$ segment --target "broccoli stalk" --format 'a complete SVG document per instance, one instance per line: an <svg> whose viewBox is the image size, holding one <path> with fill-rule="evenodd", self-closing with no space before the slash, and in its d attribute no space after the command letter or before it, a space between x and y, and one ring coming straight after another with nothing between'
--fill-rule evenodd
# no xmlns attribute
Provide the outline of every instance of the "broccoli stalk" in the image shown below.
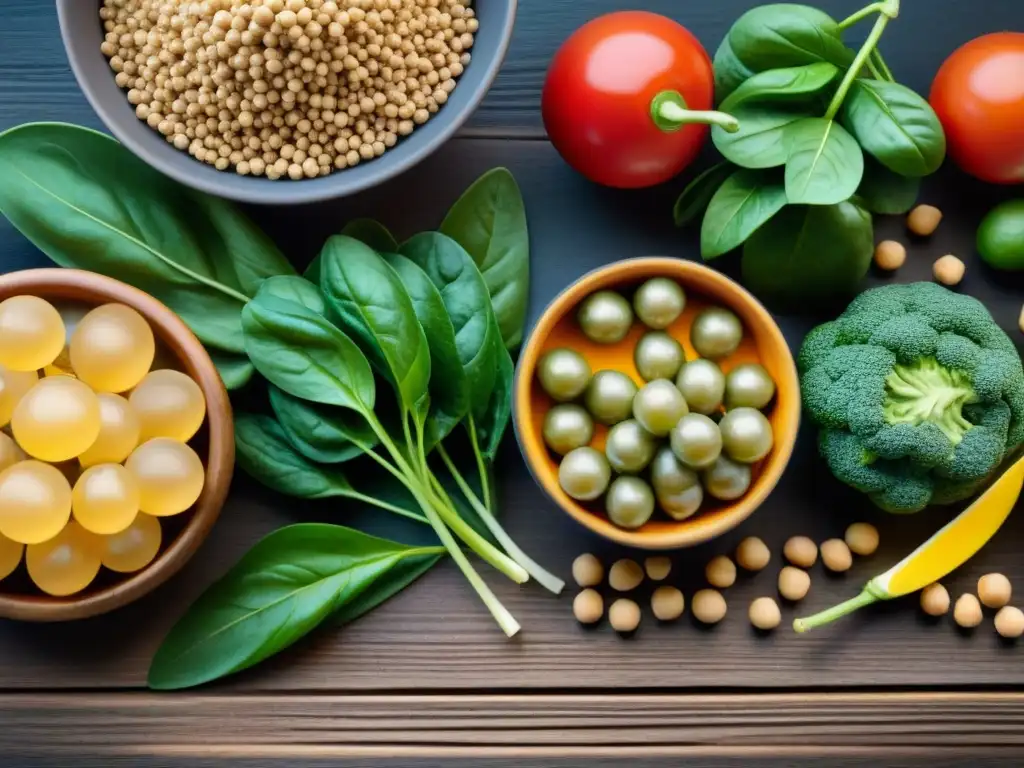
<svg viewBox="0 0 1024 768"><path fill-rule="evenodd" d="M954 447L961 442L966 432L974 426L963 415L964 405L978 402L978 397L964 372L943 367L933 358L922 358L908 365L896 364L885 380L885 398L883 402L884 419L887 424L908 424L916 426L928 421L938 427Z"/></svg>

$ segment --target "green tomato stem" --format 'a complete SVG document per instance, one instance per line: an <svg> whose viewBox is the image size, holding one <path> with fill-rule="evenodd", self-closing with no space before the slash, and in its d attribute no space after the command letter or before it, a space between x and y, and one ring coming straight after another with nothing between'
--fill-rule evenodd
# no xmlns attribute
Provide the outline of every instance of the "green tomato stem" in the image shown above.
<svg viewBox="0 0 1024 768"><path fill-rule="evenodd" d="M847 71L825 113L825 119L830 120L835 118L845 99L852 85L867 61L871 53L876 47L887 25L898 14L899 6L899 0L885 0L878 9L879 14L866 41L860 49L850 67Z"/></svg>
<svg viewBox="0 0 1024 768"><path fill-rule="evenodd" d="M468 502L494 537L514 561L524 568L528 574L553 594L560 594L565 585L564 581L549 572L522 551L500 524L487 506L482 503L457 468L442 444L438 444L437 451Z"/></svg>
<svg viewBox="0 0 1024 768"><path fill-rule="evenodd" d="M681 94L676 91L662 91L655 95L651 102L650 111L653 121L660 130L667 132L674 132L689 124L701 124L716 125L731 133L739 131L739 121L731 115L717 111L704 111L688 109L686 102Z"/></svg>
<svg viewBox="0 0 1024 768"><path fill-rule="evenodd" d="M818 628L833 622L861 608L879 601L888 599L888 595L878 592L870 582L860 594L853 598L809 617L795 619L793 623L794 630L798 633L803 633L813 629Z"/></svg>

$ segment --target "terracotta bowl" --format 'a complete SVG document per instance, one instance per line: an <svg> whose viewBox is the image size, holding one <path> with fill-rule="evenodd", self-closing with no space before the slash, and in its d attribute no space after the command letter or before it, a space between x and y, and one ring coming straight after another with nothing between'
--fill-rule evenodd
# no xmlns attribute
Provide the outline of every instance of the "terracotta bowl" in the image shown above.
<svg viewBox="0 0 1024 768"><path fill-rule="evenodd" d="M563 291L544 311L523 349L517 367L514 397L514 423L521 449L537 482L568 514L594 532L622 544L649 549L671 549L696 545L730 530L754 512L778 482L792 454L799 425L800 401L796 364L781 331L765 308L747 291L730 279L698 263L668 258L641 258L617 262L589 273ZM630 531L616 526L605 515L600 501L587 505L573 500L558 484L558 458L545 447L542 435L543 419L554 403L542 390L534 375L538 359L550 349L570 346L587 358L593 371L617 368L643 384L633 362L633 351L644 329L638 321L621 343L607 346L591 342L581 333L575 318L575 308L585 297L600 289L614 289L627 295L646 279L657 275L676 280L686 291L687 301L683 315L666 330L683 344L688 361L698 357L689 341L689 329L697 312L709 306L723 306L735 312L744 324L744 339L738 351L720 362L725 372L741 362L759 361L769 371L777 385L777 395L765 412L774 430L774 446L770 454L755 466L753 481L746 495L733 502L718 502L707 497L699 513L688 519L677 522L658 512L644 526ZM597 425L592 446L603 449L607 428Z"/></svg>
<svg viewBox="0 0 1024 768"><path fill-rule="evenodd" d="M157 340L157 365L163 352L166 359L161 367L177 367L198 383L205 397L207 409L206 421L198 434L190 443L199 453L206 469L205 486L194 507L181 515L161 519L164 537L159 554L150 565L137 573L121 575L103 570L95 582L82 593L62 598L47 596L28 586L21 593L9 591L19 572L0 583L0 617L26 621L53 622L80 619L104 613L125 605L148 593L176 573L199 548L220 513L230 485L234 462L233 420L227 393L214 365L202 345L180 318L158 300L131 286L95 273L69 269L35 269L0 275L0 301L15 295L32 294L57 303L72 302L96 306L111 302L123 303L140 312L151 325Z"/></svg>

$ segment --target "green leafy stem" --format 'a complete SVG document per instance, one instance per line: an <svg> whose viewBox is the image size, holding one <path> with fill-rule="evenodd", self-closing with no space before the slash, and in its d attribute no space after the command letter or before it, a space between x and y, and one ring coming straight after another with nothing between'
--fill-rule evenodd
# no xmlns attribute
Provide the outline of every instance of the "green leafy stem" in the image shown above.
<svg viewBox="0 0 1024 768"><path fill-rule="evenodd" d="M831 120L835 118L862 68L869 64L876 67L875 73L878 78L892 81L892 76L877 50L878 44L889 22L899 17L900 0L886 0L869 5L839 24L840 30L877 12L878 16L865 42L859 50L836 91L825 113L825 118Z"/></svg>

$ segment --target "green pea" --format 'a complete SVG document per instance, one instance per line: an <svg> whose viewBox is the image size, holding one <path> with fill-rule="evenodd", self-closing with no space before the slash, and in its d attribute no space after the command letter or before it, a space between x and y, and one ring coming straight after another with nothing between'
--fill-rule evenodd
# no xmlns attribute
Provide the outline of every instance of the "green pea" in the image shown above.
<svg viewBox="0 0 1024 768"><path fill-rule="evenodd" d="M545 353L538 363L537 376L544 391L556 401L563 402L574 400L584 392L591 378L591 368L586 359L576 351L565 348L558 348Z"/></svg>
<svg viewBox="0 0 1024 768"><path fill-rule="evenodd" d="M591 379L584 396L584 403L587 409L598 422L611 426L630 417L632 411L632 403L638 389L634 381L624 373L612 370L603 370L597 372Z"/></svg>
<svg viewBox="0 0 1024 768"><path fill-rule="evenodd" d="M585 409L576 404L560 404L551 408L545 415L543 427L543 437L550 450L563 456L573 449L588 445L593 438L594 428L593 419Z"/></svg>
<svg viewBox="0 0 1024 768"><path fill-rule="evenodd" d="M635 529L646 523L653 514L655 503L654 493L649 485L640 478L629 476L620 476L612 482L605 501L606 511L610 520L622 528Z"/></svg>
<svg viewBox="0 0 1024 768"><path fill-rule="evenodd" d="M715 307L706 309L698 314L691 329L691 343L701 357L716 359L728 356L738 348L743 336L742 324L736 314L724 308Z"/></svg>
<svg viewBox="0 0 1024 768"><path fill-rule="evenodd" d="M607 488L611 478L611 469L606 458L601 452L589 447L581 447L573 450L564 456L559 466L559 485L572 498L582 501L591 501L601 496Z"/></svg>
<svg viewBox="0 0 1024 768"><path fill-rule="evenodd" d="M737 499L747 492L751 483L751 470L749 465L735 462L726 456L722 455L709 467L703 471L702 476L705 491L711 496L720 500L729 501Z"/></svg>
<svg viewBox="0 0 1024 768"><path fill-rule="evenodd" d="M725 387L724 402L727 409L742 407L763 408L773 399L775 392L775 384L771 376L763 366L757 363L743 363L730 370L725 379Z"/></svg>
<svg viewBox="0 0 1024 768"><path fill-rule="evenodd" d="M688 411L686 402L682 395L672 382L664 379L652 381L639 390L633 400L633 416L645 430L657 437L665 437L678 422Z"/></svg>
<svg viewBox="0 0 1024 768"><path fill-rule="evenodd" d="M606 436L605 454L611 466L618 472L631 474L640 472L650 463L656 448L654 437L640 426L637 421L630 419L614 425Z"/></svg>
<svg viewBox="0 0 1024 768"><path fill-rule="evenodd" d="M695 413L690 413L683 417L673 429L670 435L670 445L677 458L685 465L693 469L700 469L710 465L719 457L722 449L722 437L718 425L707 416Z"/></svg>
<svg viewBox="0 0 1024 768"><path fill-rule="evenodd" d="M725 389L725 377L718 365L713 361L705 359L698 359L685 364L679 372L675 383L686 400L690 410L706 415L714 414L721 406Z"/></svg>
<svg viewBox="0 0 1024 768"><path fill-rule="evenodd" d="M685 361L685 353L680 343L669 335L661 331L651 331L644 334L638 342L634 352L634 361L638 372L645 381L651 381L657 379L673 379Z"/></svg>
<svg viewBox="0 0 1024 768"><path fill-rule="evenodd" d="M727 455L734 460L743 463L753 463L765 457L770 451L773 445L773 432L770 422L759 410L749 407L740 407L727 412L718 425L721 432L723 447Z"/></svg>
<svg viewBox="0 0 1024 768"><path fill-rule="evenodd" d="M665 329L681 315L685 307L686 298L683 288L670 278L656 277L647 280L638 288L634 296L633 304L636 315L647 327L657 330Z"/></svg>
<svg viewBox="0 0 1024 768"><path fill-rule="evenodd" d="M585 336L596 343L611 344L619 342L626 336L633 322L633 311L628 301L621 295L612 291L605 290L596 292L585 299L581 303L577 313L577 319L581 329Z"/></svg>

